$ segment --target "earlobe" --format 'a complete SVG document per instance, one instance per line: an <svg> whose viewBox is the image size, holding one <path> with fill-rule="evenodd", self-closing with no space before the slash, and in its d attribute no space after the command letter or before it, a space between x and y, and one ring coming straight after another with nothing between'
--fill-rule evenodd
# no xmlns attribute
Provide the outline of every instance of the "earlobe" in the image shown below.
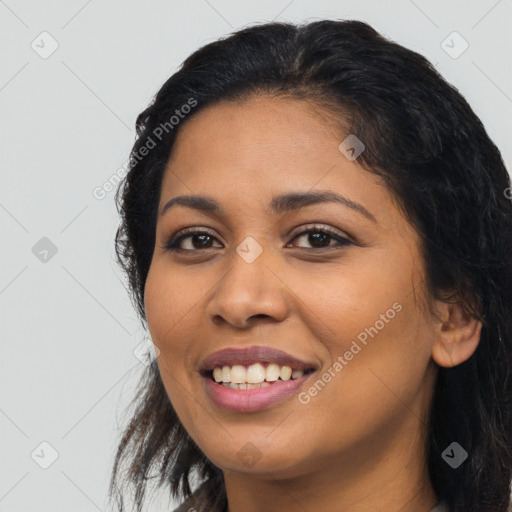
<svg viewBox="0 0 512 512"><path fill-rule="evenodd" d="M458 365L470 358L478 346L481 334L482 322L473 316L464 309L461 304L444 304L443 319L439 326L436 336L435 342L432 348L432 357L437 364L443 367L453 367Z"/></svg>

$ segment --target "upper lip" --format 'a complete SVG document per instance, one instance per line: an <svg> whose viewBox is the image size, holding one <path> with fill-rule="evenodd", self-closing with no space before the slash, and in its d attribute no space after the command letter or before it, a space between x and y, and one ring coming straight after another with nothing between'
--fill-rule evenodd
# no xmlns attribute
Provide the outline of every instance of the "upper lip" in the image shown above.
<svg viewBox="0 0 512 512"><path fill-rule="evenodd" d="M252 347L240 348L232 347L221 350L207 356L202 362L200 368L200 372L208 372L212 370L216 367L221 367L225 365L231 366L236 364L243 365L250 365L256 363L273 363L281 365L285 365L297 370L317 369L317 364L299 359L283 351L269 347L263 346L250 346Z"/></svg>

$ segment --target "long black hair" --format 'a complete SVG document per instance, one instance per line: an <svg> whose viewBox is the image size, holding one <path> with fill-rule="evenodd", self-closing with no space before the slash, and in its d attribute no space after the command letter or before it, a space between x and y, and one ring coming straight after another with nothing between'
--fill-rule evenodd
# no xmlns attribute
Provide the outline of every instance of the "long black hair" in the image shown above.
<svg viewBox="0 0 512 512"><path fill-rule="evenodd" d="M204 107L222 100L242 100L256 94L308 99L338 115L348 130L364 142L366 148L357 161L364 170L380 175L421 237L429 296L459 302L483 324L479 346L468 360L452 368L439 367L429 418L427 445L429 475L435 491L456 512L509 512L512 464L512 201L507 197L511 184L502 157L474 112L456 88L446 82L424 57L385 38L364 22L323 20L304 24L272 23L251 26L193 52L161 88L150 105L136 118L137 137L130 156L129 170L115 197L121 220L115 242L117 258L128 279L129 292L145 329L144 287L153 254L158 203L163 173L177 134L185 122ZM142 510L149 473L155 470L159 486L165 485L174 498L189 498L193 476L203 483L203 510L222 510L227 506L223 472L209 461L186 432L169 401L155 361L146 370L132 404L134 410L117 449L108 496L116 496L118 509L123 512L125 485L133 487L137 511ZM442 459L443 451L455 440L470 456L455 470Z"/></svg>

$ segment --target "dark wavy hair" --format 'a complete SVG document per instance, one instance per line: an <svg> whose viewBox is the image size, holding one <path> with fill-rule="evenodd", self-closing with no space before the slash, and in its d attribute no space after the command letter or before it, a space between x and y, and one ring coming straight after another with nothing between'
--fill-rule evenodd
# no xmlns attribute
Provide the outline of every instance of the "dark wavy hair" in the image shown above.
<svg viewBox="0 0 512 512"><path fill-rule="evenodd" d="M144 288L154 248L157 211L163 174L177 134L185 122L204 107L222 101L245 100L257 94L308 100L337 116L345 128L364 142L366 149L356 160L365 171L380 175L422 240L422 251L427 276L426 291L432 297L458 302L483 324L479 346L468 360L452 368L439 367L429 415L426 449L430 479L439 499L447 502L453 512L509 512L511 498L512 452L512 202L507 197L511 182L500 153L462 95L422 56L387 39L364 22L323 20L297 25L289 23L266 23L245 28L195 51L166 82L136 121L137 137L131 152L128 172L115 195L121 220L115 239L116 256L127 277L130 296L145 329ZM166 393L155 360L141 377L130 420L117 449L109 490L109 499L116 495L118 511L124 511L125 486L131 487L138 512L142 511L148 480L158 478L157 489L165 484L172 497L181 499L191 497L194 476L202 483L202 510L225 510L227 499L222 471L206 457L185 431ZM455 440L469 453L467 461L453 470L440 455ZM182 113L178 124L169 121L174 114Z"/></svg>

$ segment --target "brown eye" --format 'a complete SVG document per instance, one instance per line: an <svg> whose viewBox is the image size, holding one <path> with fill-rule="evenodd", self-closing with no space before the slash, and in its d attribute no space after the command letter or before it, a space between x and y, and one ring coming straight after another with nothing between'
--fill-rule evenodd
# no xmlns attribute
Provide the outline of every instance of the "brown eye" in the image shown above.
<svg viewBox="0 0 512 512"><path fill-rule="evenodd" d="M323 249L328 247L343 246L351 245L353 243L346 238L325 228L313 228L304 231L296 235L293 240L304 238L311 247L302 247L305 249ZM333 246L329 243L333 241L338 242Z"/></svg>
<svg viewBox="0 0 512 512"><path fill-rule="evenodd" d="M190 230L185 230L172 237L162 248L166 250L173 251L194 252L216 248L212 244L216 241L218 242L217 238L208 231ZM312 251L325 249L331 247L342 247L354 244L353 242L337 233L326 228L313 227L297 234L291 241L304 238L311 247L299 247L299 248ZM337 243L332 244L333 241Z"/></svg>
<svg viewBox="0 0 512 512"><path fill-rule="evenodd" d="M172 251L176 250L193 252L197 250L212 248L212 242L217 239L207 231L187 231L172 237L164 246L164 249ZM187 241L187 249L182 246L182 241Z"/></svg>

